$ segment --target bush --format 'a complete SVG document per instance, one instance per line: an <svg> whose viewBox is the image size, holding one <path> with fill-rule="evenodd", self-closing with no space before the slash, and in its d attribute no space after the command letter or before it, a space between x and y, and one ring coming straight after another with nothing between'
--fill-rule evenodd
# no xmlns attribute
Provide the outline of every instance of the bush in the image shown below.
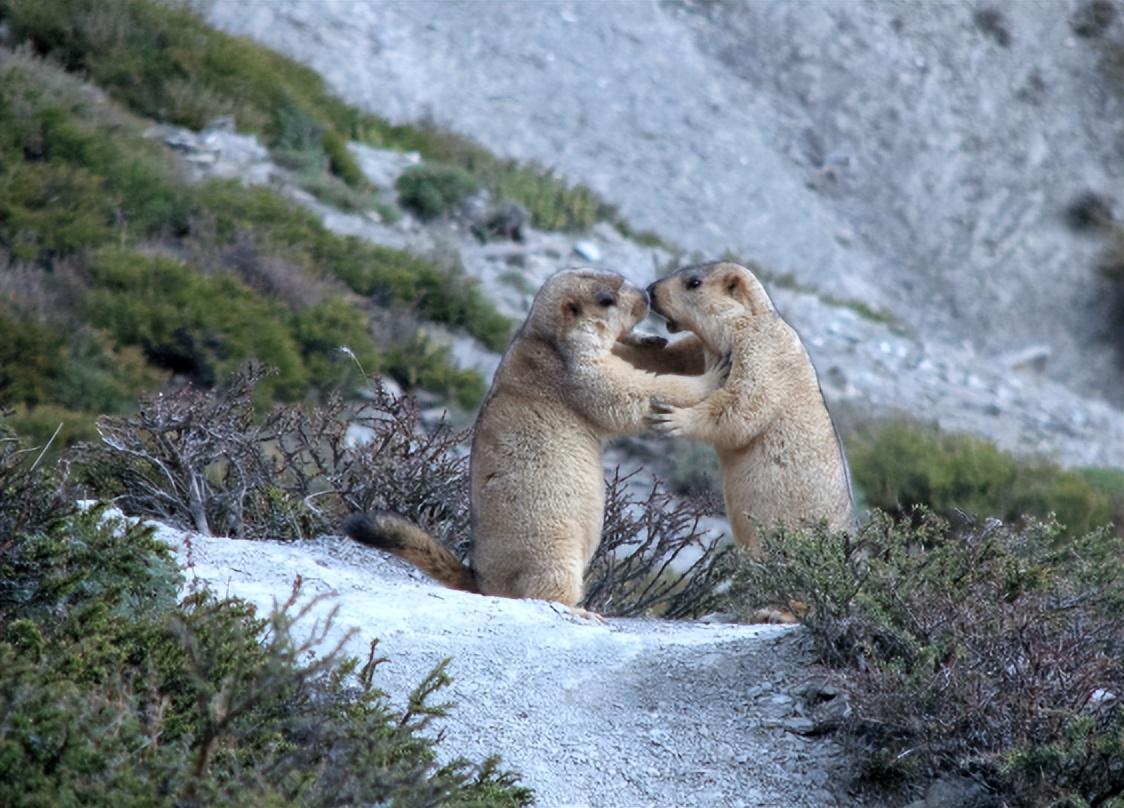
<svg viewBox="0 0 1124 808"><path fill-rule="evenodd" d="M351 407L335 396L315 409L279 408L259 422L253 409L254 388L264 376L261 367L243 370L223 391L183 391L142 402L138 416L100 419L101 444L83 447L74 462L83 482L98 496L111 497L127 514L150 517L199 532L248 537L297 538L335 531L346 514L389 508L418 523L465 559L470 547L467 434L442 424L424 429L414 404L373 385L366 404ZM676 501L656 482L643 498L629 491L632 475L616 475L608 485L604 537L588 571L586 607L614 615L660 614L671 618L696 616L713 608L723 573L721 539L707 535L700 522L710 510L691 501Z"/></svg>
<svg viewBox="0 0 1124 808"><path fill-rule="evenodd" d="M16 40L27 40L38 54L57 60L69 71L83 72L120 102L144 116L198 130L219 114L233 114L240 129L261 135L272 146L290 148L294 121L307 122L311 134L309 146L326 157L331 170L351 185L363 184L362 174L344 145L360 116L327 92L318 73L267 49L210 28L185 4L155 0L45 0L37 3L17 3L8 8L7 22Z"/></svg>
<svg viewBox="0 0 1124 808"><path fill-rule="evenodd" d="M334 651L320 653L332 623L299 626L315 600L298 608L299 582L288 601L263 620L247 603L200 593L175 602L182 579L166 546L154 539L150 528L105 519L101 507L82 513L21 522L0 546L0 800L11 806L61 804L200 805L324 805L351 804L524 806L532 796L491 759L477 767L461 759L439 768L427 727L447 710L431 700L450 680L442 663L410 694L406 711L394 711L373 684L378 663L373 648L365 666ZM8 515L10 495L24 503L41 483L32 475L13 481L0 461L1 514Z"/></svg>
<svg viewBox="0 0 1124 808"><path fill-rule="evenodd" d="M401 174L396 183L400 204L412 210L426 220L449 214L465 199L479 189L477 182L469 173L457 167L438 165L424 165L409 168Z"/></svg>
<svg viewBox="0 0 1124 808"><path fill-rule="evenodd" d="M139 236L184 232L193 207L189 196L180 190L158 146L142 137L139 124L92 104L76 82L63 81L47 66L19 55L0 55L0 142L0 180L5 190L0 199L0 243L22 260L47 260L108 242L121 232Z"/></svg>
<svg viewBox="0 0 1124 808"><path fill-rule="evenodd" d="M0 406L8 406L16 403L35 404L49 399L52 387L63 363L63 338L52 329L34 322L21 322L0 308Z"/></svg>
<svg viewBox="0 0 1124 808"><path fill-rule="evenodd" d="M574 231L586 230L598 221L609 221L627 235L637 235L643 243L656 244L659 239L647 233L635 234L614 208L603 201L585 185L572 185L536 164L524 165L497 157L472 140L429 124L396 126L371 117L361 124L364 139L372 145L408 151L418 151L427 162L456 166L466 171L497 198L518 202L529 211L532 225L540 229Z"/></svg>
<svg viewBox="0 0 1124 808"><path fill-rule="evenodd" d="M838 668L854 709L845 739L867 755L867 776L878 779L912 778L950 771L971 772L1016 805L1105 804L1124 797L1124 747L1120 746L1124 668L1124 588L1116 571L1124 561L1124 540L1103 530L1067 541L1057 525L1032 522L1008 528L995 521L952 529L947 521L923 512L904 522L879 512L859 534L779 530L765 537L763 560L741 556L731 590L734 603L743 610L775 602L804 604L801 614L824 661Z"/></svg>
<svg viewBox="0 0 1124 808"><path fill-rule="evenodd" d="M496 196L519 202L528 209L535 227L546 229L585 230L598 221L608 221L627 233L634 233L620 215L584 185L571 185L545 169L498 158L471 140L430 125L393 125L378 116L362 114L328 93L318 73L260 45L210 29L187 5L159 0L43 0L37 3L11 3L3 17L17 41L28 40L37 53L56 59L69 70L86 73L118 101L145 116L199 130L216 115L233 114L241 130L255 132L280 153L292 148L293 127L305 134L307 153L317 160L326 159L332 172L356 189L367 185L345 145L347 138L358 138L375 146L420 152L427 161L461 168ZM642 242L660 246L658 237L640 232Z"/></svg>
<svg viewBox="0 0 1124 808"><path fill-rule="evenodd" d="M960 511L982 516L993 516L1009 521L1027 515L1044 518L1053 512L1073 536L1119 519L1124 512L1124 479L1106 470L1065 471L1046 463L1023 463L982 438L946 432L904 420L861 426L850 438L847 449L854 482L869 505L901 516L922 505L950 518ZM1093 485L1089 476L1100 476L1101 484Z"/></svg>
<svg viewBox="0 0 1124 808"><path fill-rule="evenodd" d="M658 615L669 619L697 617L713 609L719 603L718 588L723 581L725 556L724 537L709 535L702 521L713 513L710 509L689 499L678 500L666 492L660 480L654 481L643 498L630 491L632 479L640 470L622 475L618 469L607 485L605 518L601 541L585 575L586 594L581 605L590 610L614 616Z"/></svg>
<svg viewBox="0 0 1124 808"><path fill-rule="evenodd" d="M497 311L459 267L444 268L433 262L403 251L371 244L355 237L338 236L329 232L314 215L265 189L245 189L235 183L211 183L201 189L202 202L214 218L218 239L229 243L241 232L252 232L261 243L301 261L304 265L342 281L358 294L370 297L380 305L414 306L421 315L433 321L464 329L493 350L503 350L511 330L511 323Z"/></svg>
<svg viewBox="0 0 1124 808"><path fill-rule="evenodd" d="M100 444L81 447L75 462L82 479L98 496L111 497L128 514L153 518L202 533L250 537L297 538L335 530L346 513L389 507L432 528L437 535L467 538L467 458L454 450L466 436L440 425L430 433L423 432L416 408L407 400L394 398L375 385L369 405L349 408L337 395L309 412L296 407L276 409L260 420L254 407L255 389L268 375L263 367L252 365L242 369L222 388L209 391L189 388L143 401L136 416L99 419ZM357 432L368 440L355 442Z"/></svg>
<svg viewBox="0 0 1124 808"><path fill-rule="evenodd" d="M186 376L195 383L211 386L247 358L257 358L276 366L280 372L267 384L270 392L289 399L302 395L308 383L296 341L285 325L285 313L279 306L258 296L229 275L204 275L186 264L164 257L117 249L103 251L95 256L90 268L91 288L81 307L90 322L107 330L120 344L140 346L155 365Z"/></svg>
<svg viewBox="0 0 1124 808"><path fill-rule="evenodd" d="M103 102L94 104L76 80L25 54L0 53L0 188L0 260L34 279L14 288L13 303L0 310L0 333L8 356L0 373L0 401L21 407L14 422L43 440L58 425L49 420L66 414L68 438L90 430L93 412L121 412L172 372L209 385L249 356L260 357L281 371L259 394L289 398L355 380L353 362L343 361L337 348L344 344L371 371L385 370L456 397L464 407L476 404L484 384L476 373L456 370L448 355L417 339L417 323L403 322L401 343L378 352L368 330L366 310L340 287L340 279L387 307L417 307L426 315L469 330L494 348L503 348L511 326L457 269L330 234L313 216L267 190L251 191L223 184L200 188L185 186L158 145L141 136L141 124ZM298 146L300 126L290 121L285 134ZM312 122L309 137L320 138L321 130ZM188 263L161 256L186 255Z"/></svg>
<svg viewBox="0 0 1124 808"><path fill-rule="evenodd" d="M41 449L23 447L9 425L10 412L0 411L0 566L8 569L19 548L10 538L19 534L38 534L44 532L57 521L68 516L74 510L62 493L60 482L54 478L51 467L42 465L39 457ZM22 587L14 573L0 572L0 586L13 586L16 592ZM0 595L0 607L6 600Z"/></svg>

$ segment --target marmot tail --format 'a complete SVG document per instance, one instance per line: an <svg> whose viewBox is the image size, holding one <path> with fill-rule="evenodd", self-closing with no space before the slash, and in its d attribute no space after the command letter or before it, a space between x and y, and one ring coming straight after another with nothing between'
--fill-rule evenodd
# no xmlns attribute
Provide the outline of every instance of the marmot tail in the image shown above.
<svg viewBox="0 0 1124 808"><path fill-rule="evenodd" d="M347 536L363 544L385 550L402 558L447 587L473 593L480 593L473 571L428 533L412 522L397 514L385 511L377 511L370 514L353 514L344 521L342 529Z"/></svg>

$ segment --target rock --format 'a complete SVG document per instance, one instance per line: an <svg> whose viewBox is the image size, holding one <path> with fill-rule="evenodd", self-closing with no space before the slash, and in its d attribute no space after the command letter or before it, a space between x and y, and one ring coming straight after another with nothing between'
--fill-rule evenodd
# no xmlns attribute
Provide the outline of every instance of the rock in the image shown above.
<svg viewBox="0 0 1124 808"><path fill-rule="evenodd" d="M816 723L810 718L799 716L788 718L782 721L781 726L788 731L803 735L813 734L816 729Z"/></svg>
<svg viewBox="0 0 1124 808"><path fill-rule="evenodd" d="M1026 372L1041 373L1046 369L1047 363L1051 356L1052 352L1050 347L1045 345L1035 345L1007 354L1003 361L1013 370Z"/></svg>
<svg viewBox="0 0 1124 808"><path fill-rule="evenodd" d="M599 247L593 242L586 240L582 240L574 243L573 248L573 252L583 259L592 263L600 262L602 253Z"/></svg>
<svg viewBox="0 0 1124 808"><path fill-rule="evenodd" d="M982 784L969 778L957 777L947 777L936 781L927 789L923 804L925 808L990 808L998 803Z"/></svg>

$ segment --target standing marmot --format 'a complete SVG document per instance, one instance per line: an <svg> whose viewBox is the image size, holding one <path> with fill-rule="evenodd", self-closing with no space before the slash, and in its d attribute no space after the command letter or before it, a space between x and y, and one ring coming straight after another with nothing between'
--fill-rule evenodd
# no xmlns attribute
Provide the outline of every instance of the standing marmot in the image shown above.
<svg viewBox="0 0 1124 808"><path fill-rule="evenodd" d="M794 526L825 519L834 530L853 526L853 502L849 474L841 443L825 404L814 367L795 330L781 318L758 279L747 268L727 261L686 267L649 286L653 311L667 318L669 331L692 330L707 352L730 356L731 369L725 385L699 404L685 407L674 402L653 402L653 426L663 434L689 437L712 443L720 460L727 516L737 543L759 553L758 527ZM676 350L685 355L697 349L694 337Z"/></svg>
<svg viewBox="0 0 1124 808"><path fill-rule="evenodd" d="M473 545L471 570L416 525L395 514L354 515L345 522L344 531L351 537L399 555L448 586L484 594L553 600L574 607L582 599L584 572L600 541L604 508L604 481L601 463L602 444L607 437L638 433L646 429L652 396L685 406L701 401L721 384L722 369L713 368L699 376L658 375L638 369L612 351L618 340L648 313L647 295L616 274L589 270L568 270L553 275L538 292L526 320L513 339L498 368L476 422L470 460L470 487Z"/></svg>

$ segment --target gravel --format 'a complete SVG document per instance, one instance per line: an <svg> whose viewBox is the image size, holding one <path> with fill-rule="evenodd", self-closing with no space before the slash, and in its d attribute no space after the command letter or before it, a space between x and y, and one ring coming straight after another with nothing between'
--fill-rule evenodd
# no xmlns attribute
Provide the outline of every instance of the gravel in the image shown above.
<svg viewBox="0 0 1124 808"><path fill-rule="evenodd" d="M462 755L478 761L495 752L536 791L536 805L546 808L609 808L749 806L816 807L856 804L843 788L852 771L831 738L806 736L814 727L800 694L818 679L808 640L800 628L612 618L604 626L573 617L566 609L544 602L485 597L443 589L400 561L335 536L297 543L210 538L158 526L158 535L177 551L190 585L245 599L266 610L287 599L296 576L302 577L302 596L328 595L312 609L304 629L335 612L327 643L336 642L350 628L357 628L344 651L365 659L370 639L379 638L379 653L391 660L378 668L376 683L401 708L407 694L437 663L449 656L454 684L442 694L456 704L449 718L438 722L443 760Z"/></svg>

